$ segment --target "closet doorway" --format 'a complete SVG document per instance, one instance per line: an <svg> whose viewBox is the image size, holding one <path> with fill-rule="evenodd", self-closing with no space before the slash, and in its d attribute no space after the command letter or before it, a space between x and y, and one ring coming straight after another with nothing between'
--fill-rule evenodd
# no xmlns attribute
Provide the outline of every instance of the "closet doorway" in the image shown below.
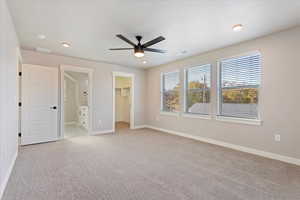
<svg viewBox="0 0 300 200"><path fill-rule="evenodd" d="M92 72L90 69L68 66L61 66L61 106L61 138L70 138L89 135L91 130L91 123L92 119L91 110L92 102L91 104L92 95Z"/></svg>
<svg viewBox="0 0 300 200"><path fill-rule="evenodd" d="M133 88L134 84L134 75L120 72L114 72L113 75L113 111L114 115L113 126L114 131L119 130L132 129L134 126L134 106L133 102L134 98L134 92Z"/></svg>

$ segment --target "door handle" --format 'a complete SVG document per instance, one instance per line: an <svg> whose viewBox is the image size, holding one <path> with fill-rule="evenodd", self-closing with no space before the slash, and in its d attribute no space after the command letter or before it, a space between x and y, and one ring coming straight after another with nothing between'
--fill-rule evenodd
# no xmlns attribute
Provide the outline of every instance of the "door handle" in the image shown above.
<svg viewBox="0 0 300 200"><path fill-rule="evenodd" d="M56 110L58 108L55 106L49 108L52 109Z"/></svg>

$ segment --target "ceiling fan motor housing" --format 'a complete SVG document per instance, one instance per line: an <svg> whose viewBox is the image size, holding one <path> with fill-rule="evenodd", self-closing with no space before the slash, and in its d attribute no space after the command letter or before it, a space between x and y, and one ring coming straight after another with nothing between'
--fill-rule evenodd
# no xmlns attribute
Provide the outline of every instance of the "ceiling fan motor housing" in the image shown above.
<svg viewBox="0 0 300 200"><path fill-rule="evenodd" d="M144 53L143 46L142 48L141 44L138 44L138 45L134 47L134 52L137 53Z"/></svg>

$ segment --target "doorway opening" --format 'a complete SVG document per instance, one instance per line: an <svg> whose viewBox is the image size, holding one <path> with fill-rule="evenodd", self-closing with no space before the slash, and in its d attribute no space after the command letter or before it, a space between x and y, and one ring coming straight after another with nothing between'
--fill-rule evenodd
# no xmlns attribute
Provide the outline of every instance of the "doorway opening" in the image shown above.
<svg viewBox="0 0 300 200"><path fill-rule="evenodd" d="M134 78L133 74L130 74L118 72L114 72L113 75L113 81L114 85L113 90L114 109L113 110L114 114L113 127L114 131L125 130L130 128L131 130L134 126L134 106L133 102L134 98Z"/></svg>
<svg viewBox="0 0 300 200"><path fill-rule="evenodd" d="M89 135L91 130L91 122L92 118L91 115L92 83L92 72L88 69L69 66L62 66L61 69L61 106L61 138L69 138Z"/></svg>

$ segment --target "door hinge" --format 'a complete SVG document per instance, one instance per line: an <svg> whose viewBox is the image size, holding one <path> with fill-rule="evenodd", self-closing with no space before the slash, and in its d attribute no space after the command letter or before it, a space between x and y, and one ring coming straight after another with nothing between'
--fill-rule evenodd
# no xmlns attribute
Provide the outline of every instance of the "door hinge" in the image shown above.
<svg viewBox="0 0 300 200"><path fill-rule="evenodd" d="M22 106L22 102L19 102L18 105L20 108Z"/></svg>
<svg viewBox="0 0 300 200"><path fill-rule="evenodd" d="M22 137L22 133L21 132L17 134L19 135L17 136Z"/></svg>
<svg viewBox="0 0 300 200"><path fill-rule="evenodd" d="M22 76L22 72L19 72L19 76Z"/></svg>

